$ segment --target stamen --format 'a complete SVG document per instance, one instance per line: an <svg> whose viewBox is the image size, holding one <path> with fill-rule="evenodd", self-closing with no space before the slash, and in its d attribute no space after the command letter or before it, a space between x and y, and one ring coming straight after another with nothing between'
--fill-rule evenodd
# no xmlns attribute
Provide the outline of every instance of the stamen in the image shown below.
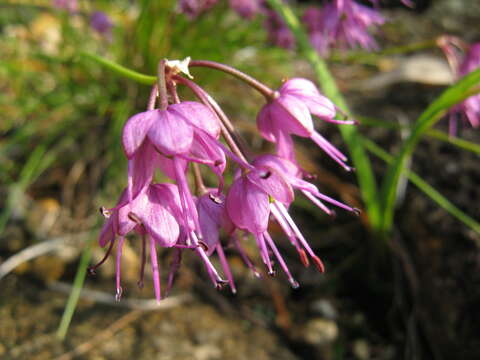
<svg viewBox="0 0 480 360"><path fill-rule="evenodd" d="M151 264L153 277L155 296L158 303L161 299L161 292L160 273L160 269L158 261L156 249L155 242L150 236L149 238L150 246Z"/></svg>
<svg viewBox="0 0 480 360"><path fill-rule="evenodd" d="M233 276L231 271L227 260L223 250L222 246L219 242L216 247L217 253L219 257L226 276L229 282L231 290L233 294L236 294L237 290L235 285Z"/></svg>
<svg viewBox="0 0 480 360"><path fill-rule="evenodd" d="M293 288L295 289L299 287L299 283L294 279L289 270L284 260L268 232L264 232L264 237L278 260L280 264L280 265L287 276L290 283Z"/></svg>
<svg viewBox="0 0 480 360"><path fill-rule="evenodd" d="M116 298L115 296L116 301L120 301L122 294L123 291L121 285L121 262L122 250L125 239L124 237L120 237L117 245L116 264Z"/></svg>
<svg viewBox="0 0 480 360"><path fill-rule="evenodd" d="M142 243L141 262L140 273L139 280L137 283L138 287L141 289L143 288L144 284L144 277L146 258L146 242L145 235L142 235Z"/></svg>
<svg viewBox="0 0 480 360"><path fill-rule="evenodd" d="M96 274L96 269L102 265L106 260L109 256L112 250L113 246L115 242L115 238L113 238L110 242L110 244L104 256L96 265L89 267L87 271L88 271L89 275L93 275L92 276Z"/></svg>
<svg viewBox="0 0 480 360"><path fill-rule="evenodd" d="M298 248L297 247L297 251L300 257L302 263L305 267L309 267L310 263L309 262L308 257L304 249Z"/></svg>
<svg viewBox="0 0 480 360"><path fill-rule="evenodd" d="M234 235L233 233L232 237L231 237L238 252L240 256L245 264L253 273L256 278L261 278L261 275L257 270L255 266L248 256L246 252L242 247L235 233Z"/></svg>

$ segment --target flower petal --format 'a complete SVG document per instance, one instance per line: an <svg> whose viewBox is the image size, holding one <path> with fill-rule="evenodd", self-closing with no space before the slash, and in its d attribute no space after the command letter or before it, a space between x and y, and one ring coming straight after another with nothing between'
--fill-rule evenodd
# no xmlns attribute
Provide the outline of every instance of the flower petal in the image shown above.
<svg viewBox="0 0 480 360"><path fill-rule="evenodd" d="M148 210L144 213L139 215L146 230L159 245L165 247L171 247L177 242L180 232L180 228L175 218L161 203L161 193L157 187L151 186L148 193L149 203Z"/></svg>
<svg viewBox="0 0 480 360"><path fill-rule="evenodd" d="M270 212L268 194L253 184L245 177L240 177L230 187L226 200L226 208L229 216L232 221L238 228L243 229L255 234L260 234L267 230Z"/></svg>
<svg viewBox="0 0 480 360"><path fill-rule="evenodd" d="M306 79L298 78L293 78L284 83L284 84L279 91L282 95L287 94L295 97L305 104L310 112L320 118L327 118L331 119L335 116L336 112L334 104L325 96L321 95L314 83Z"/></svg>
<svg viewBox="0 0 480 360"><path fill-rule="evenodd" d="M217 139L220 135L221 129L220 125L220 121L216 115L205 105L201 103L189 101L185 101L178 104L174 104L170 105L169 110L178 115L184 118L186 122L196 128L202 129Z"/></svg>
<svg viewBox="0 0 480 360"><path fill-rule="evenodd" d="M127 121L123 129L122 140L123 145L125 153L128 158L132 158L137 150L143 142L151 126L155 120L158 116L158 110L152 110L140 113L133 116Z"/></svg>
<svg viewBox="0 0 480 360"><path fill-rule="evenodd" d="M272 106L276 106L270 102L269 104L264 105L257 116L257 126L260 133L262 137L271 142L276 142L276 137L275 135L277 131L274 126L271 111Z"/></svg>
<svg viewBox="0 0 480 360"><path fill-rule="evenodd" d="M191 146L193 139L193 130L191 126L184 121L183 117L172 111L171 112L170 107L166 110L159 110L159 118L151 127L148 132L148 136L157 149L165 155L174 155L187 153Z"/></svg>
<svg viewBox="0 0 480 360"><path fill-rule="evenodd" d="M288 95L282 95L272 103L276 105L271 108L271 115L273 119L275 127L280 131L289 133L304 137L309 137L312 132L313 132L314 128L310 113L306 105L300 100L293 96L286 94Z"/></svg>
<svg viewBox="0 0 480 360"><path fill-rule="evenodd" d="M261 167L256 170L249 172L246 176L251 183L258 187L276 200L287 205L289 205L294 199L294 195L293 190L285 178L278 172L274 169L269 167Z"/></svg>

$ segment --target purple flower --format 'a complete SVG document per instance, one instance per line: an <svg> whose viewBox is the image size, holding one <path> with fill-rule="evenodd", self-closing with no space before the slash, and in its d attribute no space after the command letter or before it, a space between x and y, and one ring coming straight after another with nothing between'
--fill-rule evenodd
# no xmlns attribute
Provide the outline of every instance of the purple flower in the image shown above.
<svg viewBox="0 0 480 360"><path fill-rule="evenodd" d="M266 154L256 157L253 162L253 166L260 167L258 166L274 169L279 173L281 173L289 185L294 189L298 189L309 199L322 210L329 215L334 215L334 212L325 205L322 200L341 208L358 214L359 210L351 207L321 193L316 186L302 179L303 177L304 171L297 166L296 164L289 160L275 155Z"/></svg>
<svg viewBox="0 0 480 360"><path fill-rule="evenodd" d="M133 201L128 201L127 190L124 191L116 207L112 209L102 211L108 218L101 231L99 239L100 246L110 245L106 255L102 261L94 267L92 271L104 262L110 253L118 236L116 263L117 300L122 294L121 282L121 260L122 248L126 235L133 231L143 237L142 273L139 284L143 284L143 269L145 249L145 236L149 242L155 293L157 300L161 299L160 279L156 249L156 245L163 247L171 247L175 245L180 233L180 227L175 217L173 209L178 208L178 190L174 184L157 184L146 187Z"/></svg>
<svg viewBox="0 0 480 360"><path fill-rule="evenodd" d="M279 90L276 98L262 108L257 117L257 125L262 136L267 140L277 144L277 154L295 163L295 158L293 144L291 135L310 138L334 160L350 172L351 168L345 164L347 157L337 149L321 135L315 131L311 114L315 115L324 121L340 124L352 124L356 122L348 121L335 120L336 109L333 103L319 92L315 85L309 80L299 78L295 78L285 82Z"/></svg>
<svg viewBox="0 0 480 360"><path fill-rule="evenodd" d="M465 53L461 53L454 43L456 39L452 38L448 38L454 42L444 44L443 48L449 60L455 79L460 79L476 69L480 68L480 42L470 45ZM469 122L471 126L475 128L480 126L480 95L477 94L470 97L455 106L450 110L449 122L449 132L452 136L457 133L457 124L459 119L463 119Z"/></svg>
<svg viewBox="0 0 480 360"><path fill-rule="evenodd" d="M234 10L241 16L245 18L250 19L254 17L261 9L262 1L260 0L229 0L230 7Z"/></svg>
<svg viewBox="0 0 480 360"><path fill-rule="evenodd" d="M179 0L179 8L181 12L185 14L191 18L194 18L215 5L219 0Z"/></svg>
<svg viewBox="0 0 480 360"><path fill-rule="evenodd" d="M324 265L305 239L295 223L288 213L287 208L294 198L293 190L288 181L276 168L260 165L236 178L229 190L226 200L226 207L229 218L238 229L251 233L255 238L262 260L266 266L270 275L275 274L270 256L270 251L274 254L294 289L299 286L291 274L275 243L267 230L271 214L297 250L304 265L309 266L308 253L319 271L324 272Z"/></svg>
<svg viewBox="0 0 480 360"><path fill-rule="evenodd" d="M265 10L266 17L264 23L264 25L268 33L268 38L269 42L277 46L285 48L290 49L294 48L295 43L295 39L289 28L287 26L282 18L275 11L271 10Z"/></svg>
<svg viewBox="0 0 480 360"><path fill-rule="evenodd" d="M104 12L98 11L94 11L90 16L90 24L92 28L98 32L98 33L107 37L111 37L111 30L113 26L112 22L108 16Z"/></svg>
<svg viewBox="0 0 480 360"><path fill-rule="evenodd" d="M74 13L78 11L78 1L76 0L53 0L52 3L54 7L65 10L71 13Z"/></svg>
<svg viewBox="0 0 480 360"><path fill-rule="evenodd" d="M321 10L315 7L311 7L306 10L303 19L306 24L312 44L320 54L328 54L330 47L351 48L361 47L369 51L376 50L378 46L375 40L369 33L369 28L383 24L385 20L378 11L356 3L352 0L335 0L333 3L327 3Z"/></svg>

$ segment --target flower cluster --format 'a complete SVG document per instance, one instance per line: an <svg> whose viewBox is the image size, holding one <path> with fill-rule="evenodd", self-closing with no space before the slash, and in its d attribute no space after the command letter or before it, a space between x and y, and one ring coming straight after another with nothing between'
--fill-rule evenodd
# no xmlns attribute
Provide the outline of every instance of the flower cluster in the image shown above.
<svg viewBox="0 0 480 360"><path fill-rule="evenodd" d="M439 38L438 44L445 54L452 70L455 80L460 79L476 69L480 68L480 43L475 43L470 45L453 36L444 36ZM480 126L480 95L477 94L470 97L453 107L449 112L449 133L453 135L457 134L458 120L466 120L471 126L475 128Z"/></svg>
<svg viewBox="0 0 480 360"><path fill-rule="evenodd" d="M372 8L362 5L352 0L334 0L325 3L323 7L317 6L311 6L306 9L302 18L307 29L312 44L321 55L326 55L333 48L362 48L368 51L376 50L378 46L370 32L385 22L384 17L378 12L379 0L370 0L374 7ZM293 35L280 16L274 11L270 9L264 0L229 0L230 6L241 16L247 19L252 19L257 13L265 16L264 24L268 33L269 41L275 45L289 49L293 48L295 44ZM180 11L193 18L213 7L219 0L179 0L179 7ZM401 0L404 5L412 7L413 3L409 0Z"/></svg>
<svg viewBox="0 0 480 360"><path fill-rule="evenodd" d="M326 213L333 214L327 203L354 212L358 211L321 193L315 185L305 180L306 174L298 164L295 156L293 135L312 139L325 153L347 170L352 170L346 163L346 156L315 130L312 115L330 123L353 124L353 120L335 120L337 109L329 99L322 95L311 81L298 78L288 80L276 91L245 74L226 65L207 61L192 61L188 58L183 61L161 61L159 67L158 84L153 86L147 110L131 117L123 128L122 144L128 163L128 183L115 207L108 209L102 208L102 213L107 219L100 233L99 242L102 247L109 246L104 259L92 268L92 272L106 260L116 243L116 270L117 298L121 296L122 290L120 281L122 246L127 235L135 234L142 239L142 259L140 284L142 284L148 248L156 298L161 299L160 265L157 256L157 248L172 249L173 258L167 278L167 292L169 291L185 251L193 252L201 259L214 286L221 288L228 284L232 291L236 292L235 283L224 250L227 245L236 248L246 265L257 276L261 276L241 244L250 238L255 241L268 274L275 275L275 263L280 266L294 289L298 286L268 229L269 222L275 221L295 248L305 266L312 262L320 272L324 271L323 263L310 246L288 212L288 207L294 200L294 190L298 190ZM189 68L196 66L207 67L225 72L245 82L260 92L267 101L258 114L257 123L261 137L277 145L275 153L248 158L240 145L232 123L212 97L190 79ZM187 101L179 98L176 89L179 84L191 88L198 101ZM203 176L207 170L212 171L217 180L214 188L205 187ZM234 169L233 183L227 185L223 178L228 165ZM154 175L158 169L172 182L156 183ZM211 260L214 253L218 256L223 275L216 269ZM196 186L193 192L189 186L189 178L195 181ZM222 244L220 232L225 234L226 239Z"/></svg>

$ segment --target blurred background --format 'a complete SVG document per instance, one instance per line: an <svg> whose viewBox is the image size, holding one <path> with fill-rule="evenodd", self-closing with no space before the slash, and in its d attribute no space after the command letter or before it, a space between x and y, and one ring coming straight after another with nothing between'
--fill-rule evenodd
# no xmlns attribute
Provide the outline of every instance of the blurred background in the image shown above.
<svg viewBox="0 0 480 360"><path fill-rule="evenodd" d="M140 262L139 242L129 241L124 251L123 276L124 297L120 303L114 301L114 265L111 258L92 276L88 276L65 339L61 341L55 336L83 253L91 251L92 263L99 261L105 252L95 242L103 220L97 208L113 206L126 183L126 162L119 141L123 124L132 115L145 109L150 87L124 79L79 54L83 51L100 55L137 71L154 75L159 59L204 59L222 62L243 70L276 89L284 78L301 76L314 79L310 66L294 52L270 45L261 17L246 22L222 3L192 21L176 11L176 1L79 1L79 10L74 15L48 1L2 0L0 4L0 270L7 259L27 249L8 271L0 275L0 359L361 359L478 359L480 355L480 270L479 235L446 213L413 186L408 185L398 206L392 238L385 244L372 235L365 215L358 217L338 211L334 220L298 196L290 212L327 266L325 275L304 267L277 227L270 228L301 288L292 290L283 275L254 279L234 251L227 251L238 286L238 294L213 289L201 263L192 256L186 256L170 298L162 308L151 308L152 288L148 272L143 291L136 287ZM392 0L382 11L388 20L377 37L383 48L401 49L367 57L332 53L330 66L355 115L361 120L360 132L393 154L405 133L395 129L412 123L422 111L448 84L449 70L439 49L425 44L446 33L460 36L468 41L479 41L480 5L476 0L449 1L445 0L418 1L417 8L409 9ZM413 158L411 168L471 217L479 218L480 182L478 156L432 137L424 138ZM240 82L214 71L195 68L191 74L223 107L253 150L266 153L271 147L256 134L255 117L264 100ZM298 141L302 166L317 176L315 181L321 191L357 207L363 208L354 175L344 172L309 141ZM346 152L337 127L318 123L316 129ZM103 31L92 25L91 14L97 10L107 14L113 26ZM459 136L478 145L480 134L468 127L460 129ZM386 164L373 159L376 176L382 178ZM160 253L160 263L169 263L169 252ZM418 51L405 50L405 46L419 43ZM448 132L446 120L437 129ZM181 90L182 98L191 98L190 92ZM309 1L302 1L294 6L307 6Z"/></svg>

